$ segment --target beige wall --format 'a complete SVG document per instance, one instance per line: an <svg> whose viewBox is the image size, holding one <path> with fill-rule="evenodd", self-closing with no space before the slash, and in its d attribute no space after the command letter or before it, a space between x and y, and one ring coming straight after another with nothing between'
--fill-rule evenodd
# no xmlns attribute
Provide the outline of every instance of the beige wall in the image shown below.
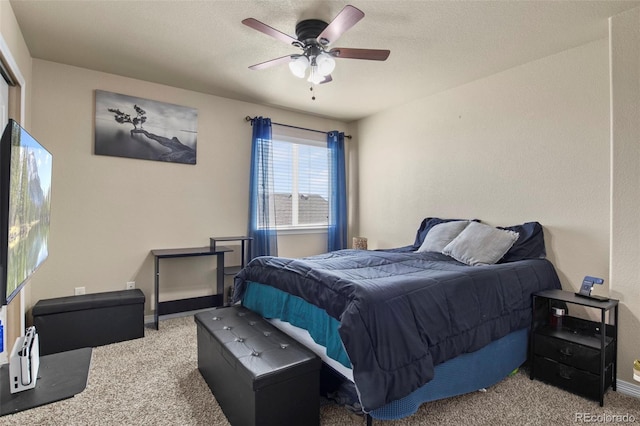
<svg viewBox="0 0 640 426"><path fill-rule="evenodd" d="M622 327L619 378L631 382L630 358L640 356L638 341L638 234L640 230L637 208L630 207L616 226L615 235L626 238L619 250L633 249L624 261L633 271L622 280L610 280L610 101L608 43L607 39L597 41L505 71L481 80L368 117L358 123L359 211L357 232L368 237L370 247L381 248L411 244L420 220L428 216L478 218L493 225L509 225L536 220L544 225L548 256L557 268L564 289L576 292L585 274L606 278L605 288L595 288L594 293L609 294L622 300ZM638 131L627 136L633 142L632 173L625 178L620 195L630 191L638 205ZM636 91L632 106L639 107ZM634 79L638 84L636 60ZM627 174L626 168L613 176ZM636 127L638 114L632 115ZM631 234L627 234L627 224L631 225Z"/></svg>
<svg viewBox="0 0 640 426"><path fill-rule="evenodd" d="M34 60L33 75L34 96L31 133L51 151L54 157L50 246L50 256L32 280L30 305L40 299L73 295L75 287L86 287L87 293L124 289L127 281L134 281L147 297L146 312L150 313L153 290L153 260L150 249L207 246L211 236L242 235L246 233L247 222L251 127L244 116L268 115L273 121L324 130L345 129L344 123L203 94L40 60ZM93 155L95 89L103 90L196 108L198 113L197 165L190 165ZM161 260L161 285L166 298L210 294L215 277L214 259L210 257ZM326 252L326 234L280 236L280 254L286 257Z"/></svg>
<svg viewBox="0 0 640 426"><path fill-rule="evenodd" d="M620 299L620 340L618 377L630 381L633 359L640 359L640 261L640 156L640 35L637 30L640 26L640 7L614 17L610 20L611 52L612 145L611 242L611 287L613 297Z"/></svg>
<svg viewBox="0 0 640 426"><path fill-rule="evenodd" d="M609 239L609 111L608 45L606 40L601 40L497 74L475 82L371 116L359 122L359 233L368 236L372 247L388 247L412 243L420 220L427 216L479 218L492 225L510 225L535 220L544 224L548 254L555 263L565 286L577 288L585 274L608 277Z"/></svg>

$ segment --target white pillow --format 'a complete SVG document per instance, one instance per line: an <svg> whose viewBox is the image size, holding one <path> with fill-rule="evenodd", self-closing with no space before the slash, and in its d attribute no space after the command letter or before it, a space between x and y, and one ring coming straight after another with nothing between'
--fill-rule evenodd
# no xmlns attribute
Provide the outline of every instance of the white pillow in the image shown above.
<svg viewBox="0 0 640 426"><path fill-rule="evenodd" d="M450 221L433 226L426 235L424 240L417 252L424 252L428 251L435 252L440 252L455 238L466 228L470 221Z"/></svg>
<svg viewBox="0 0 640 426"><path fill-rule="evenodd" d="M463 231L442 250L442 253L450 256L459 261L472 266L494 264L503 257L506 252L511 248L519 236L519 233L513 231L498 229L488 225L475 222L471 222Z"/></svg>

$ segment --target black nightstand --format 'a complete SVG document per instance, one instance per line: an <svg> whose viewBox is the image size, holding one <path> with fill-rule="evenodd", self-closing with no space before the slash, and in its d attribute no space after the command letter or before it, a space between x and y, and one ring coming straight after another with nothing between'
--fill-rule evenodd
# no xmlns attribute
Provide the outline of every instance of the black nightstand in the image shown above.
<svg viewBox="0 0 640 426"><path fill-rule="evenodd" d="M533 294L533 304L532 327L530 335L530 379L536 378L582 396L599 401L602 407L605 392L610 386L616 391L617 354L618 300L600 301L577 296L574 293L560 290L547 290ZM572 304L600 310L600 322L587 320L571 316ZM562 317L561 325L552 324L551 309L555 307L564 308L567 314Z"/></svg>

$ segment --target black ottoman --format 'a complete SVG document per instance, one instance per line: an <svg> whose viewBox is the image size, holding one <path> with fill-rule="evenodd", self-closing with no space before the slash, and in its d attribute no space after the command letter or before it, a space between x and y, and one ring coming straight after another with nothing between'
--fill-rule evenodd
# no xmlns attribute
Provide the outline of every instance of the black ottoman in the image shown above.
<svg viewBox="0 0 640 426"><path fill-rule="evenodd" d="M254 425L319 425L319 373L321 361L315 354L250 310L239 306L215 309L196 314L198 358L198 368L232 426Z"/></svg>
<svg viewBox="0 0 640 426"><path fill-rule="evenodd" d="M39 337L40 355L44 355L87 347L94 347L137 338L144 337L144 310L145 296L140 289L97 293L41 300L36 303L32 309L33 320Z"/></svg>

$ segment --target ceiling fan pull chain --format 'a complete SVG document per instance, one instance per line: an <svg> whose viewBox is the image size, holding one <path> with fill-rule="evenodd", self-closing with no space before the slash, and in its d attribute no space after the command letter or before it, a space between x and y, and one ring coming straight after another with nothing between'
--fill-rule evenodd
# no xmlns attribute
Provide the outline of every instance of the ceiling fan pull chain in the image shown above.
<svg viewBox="0 0 640 426"><path fill-rule="evenodd" d="M312 91L312 96L311 98L314 102L316 99L314 91L313 84L310 88L311 93Z"/></svg>

